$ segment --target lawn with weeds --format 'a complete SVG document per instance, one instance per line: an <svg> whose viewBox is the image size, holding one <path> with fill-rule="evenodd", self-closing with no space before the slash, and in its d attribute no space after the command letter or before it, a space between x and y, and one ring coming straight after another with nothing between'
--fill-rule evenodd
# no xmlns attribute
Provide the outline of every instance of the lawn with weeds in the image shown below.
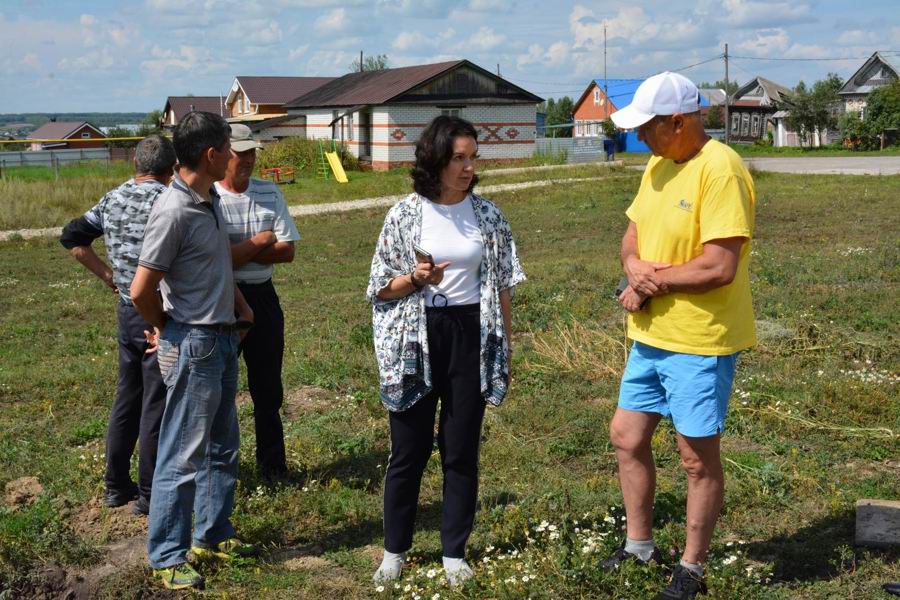
<svg viewBox="0 0 900 600"><path fill-rule="evenodd" d="M243 379L238 403L242 442L234 521L241 536L264 547L263 556L206 570L210 593L235 598L644 598L660 590L668 577L663 569L627 566L613 573L600 573L597 563L622 540L623 512L608 429L625 355L622 314L611 296L619 277L618 246L640 174L627 177L503 193L494 197L510 220L529 280L518 288L513 311L516 349L511 394L502 407L486 412L481 455L480 506L468 552L477 577L455 591L444 583L439 536L441 477L436 448L424 477L412 559L399 582L375 586L370 578L382 554L381 491L388 451L387 417L379 402L368 307L362 298L384 209L303 217L295 262L276 268L276 281L287 321L285 429L290 475L287 485L267 486L254 472L253 416ZM713 597L732 599L876 599L882 582L900 580L899 552L853 547L854 507L857 498L896 498L900 492L900 353L897 346L900 287L899 177L812 176L757 174L758 214L751 269L760 344L741 356L723 442L727 497L707 566ZM0 486L32 475L44 488L31 504L0 504L0 593L26 596L81 575L101 598L148 597L157 590L141 557L103 571L123 545L141 545L141 522L97 505L103 486L105 424L116 383L115 298L53 239L6 242L0 249ZM671 564L683 546L686 486L671 425L664 423L653 438L658 474L655 537Z"/></svg>

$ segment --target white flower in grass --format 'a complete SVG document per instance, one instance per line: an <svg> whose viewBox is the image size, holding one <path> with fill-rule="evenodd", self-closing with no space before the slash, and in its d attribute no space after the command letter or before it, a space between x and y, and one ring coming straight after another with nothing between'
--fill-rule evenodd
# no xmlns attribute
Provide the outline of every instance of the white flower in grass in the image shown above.
<svg viewBox="0 0 900 600"><path fill-rule="evenodd" d="M733 563L738 559L737 555L732 555L730 556L725 558L722 562L723 565L729 565Z"/></svg>
<svg viewBox="0 0 900 600"><path fill-rule="evenodd" d="M383 585L380 585L376 587L376 592L381 593L385 591L385 589Z"/></svg>
<svg viewBox="0 0 900 600"><path fill-rule="evenodd" d="M528 575L523 575L525 576L522 576L521 580L523 583L527 583L530 579Z"/></svg>
<svg viewBox="0 0 900 600"><path fill-rule="evenodd" d="M407 584L403 589L404 592L410 592L412 588L411 585L412 584Z"/></svg>
<svg viewBox="0 0 900 600"><path fill-rule="evenodd" d="M438 600L440 599L440 595L439 593L435 593L432 597L432 600Z"/></svg>
<svg viewBox="0 0 900 600"><path fill-rule="evenodd" d="M491 552L496 548L492 545L490 545L485 548L485 552Z"/></svg>
<svg viewBox="0 0 900 600"><path fill-rule="evenodd" d="M549 538L551 540L555 540L559 539L560 535L559 532L558 532L555 531L550 533Z"/></svg>
<svg viewBox="0 0 900 600"><path fill-rule="evenodd" d="M547 529L552 532L553 532L557 530L557 526L552 524L547 527Z"/></svg>
<svg viewBox="0 0 900 600"><path fill-rule="evenodd" d="M616 523L616 519L613 517L608 515L603 519L605 523L612 524L614 525Z"/></svg>
<svg viewBox="0 0 900 600"><path fill-rule="evenodd" d="M426 577L430 579L432 579L437 575L437 571L434 569L429 569L426 573Z"/></svg>

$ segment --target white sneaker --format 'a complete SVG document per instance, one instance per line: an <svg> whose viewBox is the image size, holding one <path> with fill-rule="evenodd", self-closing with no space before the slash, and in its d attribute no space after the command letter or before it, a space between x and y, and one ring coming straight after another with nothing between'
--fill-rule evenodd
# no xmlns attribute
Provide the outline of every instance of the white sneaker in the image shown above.
<svg viewBox="0 0 900 600"><path fill-rule="evenodd" d="M461 585L467 580L474 576L474 572L468 564L463 558L453 558L443 557L443 564L446 577L450 585L455 587Z"/></svg>

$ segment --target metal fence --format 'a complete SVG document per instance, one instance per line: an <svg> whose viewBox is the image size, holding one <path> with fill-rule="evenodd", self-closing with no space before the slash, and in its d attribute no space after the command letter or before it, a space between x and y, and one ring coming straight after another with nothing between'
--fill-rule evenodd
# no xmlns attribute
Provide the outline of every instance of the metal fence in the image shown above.
<svg viewBox="0 0 900 600"><path fill-rule="evenodd" d="M70 163L84 161L107 161L111 159L110 148L90 148L88 149L73 149L5 152L0 152L0 167L4 168L20 166L47 166L64 165Z"/></svg>

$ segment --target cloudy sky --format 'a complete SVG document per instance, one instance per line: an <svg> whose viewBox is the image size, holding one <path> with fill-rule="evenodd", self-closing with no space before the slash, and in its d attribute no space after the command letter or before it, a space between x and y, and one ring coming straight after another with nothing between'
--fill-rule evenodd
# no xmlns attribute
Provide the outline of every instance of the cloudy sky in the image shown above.
<svg viewBox="0 0 900 600"><path fill-rule="evenodd" d="M362 49L366 54L388 54L391 67L465 58L493 71L499 63L502 76L543 97L577 96L592 78L603 76L603 28L606 23L608 39L608 76L633 78L687 66L721 55L726 41L733 56L731 76L743 82L758 74L791 87L802 79L809 83L833 71L846 78L875 50L900 50L900 11L895 0L379 0L0 0L0 112L146 111L163 106L167 95L214 95L226 93L235 75L341 75ZM695 81L720 79L724 74L723 60L714 60L683 71ZM758 60L771 58L815 60Z"/></svg>

